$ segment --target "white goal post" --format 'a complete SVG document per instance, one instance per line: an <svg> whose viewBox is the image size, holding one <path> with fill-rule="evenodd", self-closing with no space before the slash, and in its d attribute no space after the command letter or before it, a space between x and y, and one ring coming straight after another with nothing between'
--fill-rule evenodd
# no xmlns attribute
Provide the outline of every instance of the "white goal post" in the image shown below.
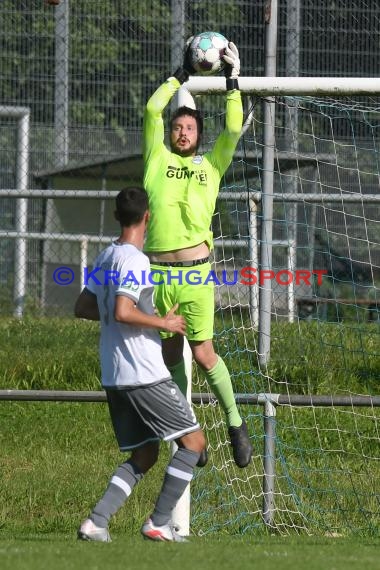
<svg viewBox="0 0 380 570"><path fill-rule="evenodd" d="M16 187L17 191L22 192L28 188L29 162L30 109L26 107L12 106L6 106L0 105L0 117L10 118L17 121L17 143L16 166ZM25 299L26 285L26 268L27 246L26 241L23 237L19 237L16 241L14 259L14 272L16 277L14 281L14 297L15 301L14 316L18 318L22 316ZM15 214L16 224L16 231L20 234L27 231L27 199L21 196L16 203L16 210Z"/></svg>

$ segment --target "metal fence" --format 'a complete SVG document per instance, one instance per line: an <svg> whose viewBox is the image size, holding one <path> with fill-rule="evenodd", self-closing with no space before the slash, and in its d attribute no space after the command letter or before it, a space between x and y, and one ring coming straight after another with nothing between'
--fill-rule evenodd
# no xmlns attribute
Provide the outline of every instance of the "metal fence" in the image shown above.
<svg viewBox="0 0 380 570"><path fill-rule="evenodd" d="M41 0L3 0L0 6L0 104L5 111L0 114L0 262L1 312L5 315L14 311L11 291L21 260L27 259L26 280L29 308L57 311L57 293L48 290L51 283L47 278L59 264L72 263L80 266L81 250L76 240L52 239L59 234L83 234L102 237L113 235L116 230L112 218L112 207L104 202L44 200L39 198L17 201L5 195L5 189L114 190L141 177L141 132L143 108L150 93L180 63L184 39L202 29L218 29L239 46L244 77L265 75L265 26L268 22L269 2L241 0L231 2L220 0L198 3L182 0L151 0L143 5L132 1L100 0L64 0L56 7L48 6ZM279 0L278 9L276 75L281 76L376 76L380 52L378 7L375 2L319 1ZM275 253L277 266L287 266L288 258L282 243L292 242L287 221L283 223L283 205L278 205L275 214L278 220L274 237L278 244ZM356 138L364 148L375 132L364 120L356 125ZM12 232L51 233L51 240L14 240ZM22 108L29 117L28 147L18 119L13 115ZM347 218L336 213L329 216L329 230L339 234ZM278 154L290 150L285 127L276 132ZM70 312L74 293L68 288L59 292L60 305ZM299 236L315 213L309 206L298 209L306 220L298 225ZM328 154L332 145L324 142L322 125L316 152ZM277 105L278 123L286 125L287 105ZM350 136L351 123L340 120L340 139ZM275 188L282 190L288 174L275 174ZM365 182L364 193L377 193L377 181ZM253 100L257 117L261 114L266 99ZM253 149L260 154L260 127L258 122ZM205 107L206 117L213 114L214 103L211 98ZM240 212L238 222L243 229L248 222L246 213ZM92 259L99 248L95 243L89 246L88 259ZM233 227L230 233L237 249L241 244ZM260 173L250 185L260 187ZM319 170L332 170L324 160ZM303 163L304 179L312 179ZM297 252L300 264L304 250L301 246ZM352 228L356 223L354 213L350 218ZM244 249L243 259L249 259L249 251ZM235 210L237 205L230 202L226 207ZM283 298L277 306L283 311ZM252 101L246 101L247 112Z"/></svg>

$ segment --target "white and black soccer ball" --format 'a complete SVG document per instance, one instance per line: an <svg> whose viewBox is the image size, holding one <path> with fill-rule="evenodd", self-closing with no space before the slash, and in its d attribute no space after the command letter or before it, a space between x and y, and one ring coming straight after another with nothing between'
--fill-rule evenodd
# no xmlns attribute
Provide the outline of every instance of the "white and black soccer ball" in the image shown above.
<svg viewBox="0 0 380 570"><path fill-rule="evenodd" d="M223 58L225 51L225 49L228 45L228 40L220 33L212 31L208 31L195 35L191 42L189 53L190 62L197 74L204 75L213 75L223 70L225 64Z"/></svg>

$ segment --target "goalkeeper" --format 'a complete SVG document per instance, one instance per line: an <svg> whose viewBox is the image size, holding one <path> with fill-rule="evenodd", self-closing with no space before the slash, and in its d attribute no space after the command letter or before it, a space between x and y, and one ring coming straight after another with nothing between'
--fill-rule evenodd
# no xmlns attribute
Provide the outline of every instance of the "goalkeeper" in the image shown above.
<svg viewBox="0 0 380 570"><path fill-rule="evenodd" d="M245 421L241 418L235 400L229 372L223 360L215 352L212 339L214 326L214 286L213 281L203 284L210 271L209 255L213 245L213 238L210 226L221 179L230 164L241 133L243 115L241 97L238 84L240 62L237 48L231 41L224 54L227 95L226 100L226 126L218 137L212 150L201 156L198 152L204 123L198 110L184 106L177 109L170 120L170 150L164 145L164 131L163 112L179 88L194 71L189 61L189 47L185 52L183 65L157 89L147 102L144 117L144 187L148 191L151 215L144 249L150 259L152 271L159 271L161 284L155 286L155 301L158 312L163 316L174 304L179 303L178 312L184 316L186 323L186 334L194 359L204 372L209 385L219 402L225 414L235 463L242 468L249 464L253 452ZM180 334L162 333L162 347L164 360L174 380L185 395L187 390L187 381L183 356L184 341ZM195 269L201 277L202 284L189 284L185 274ZM197 465L202 466L207 462L207 452L203 452Z"/></svg>

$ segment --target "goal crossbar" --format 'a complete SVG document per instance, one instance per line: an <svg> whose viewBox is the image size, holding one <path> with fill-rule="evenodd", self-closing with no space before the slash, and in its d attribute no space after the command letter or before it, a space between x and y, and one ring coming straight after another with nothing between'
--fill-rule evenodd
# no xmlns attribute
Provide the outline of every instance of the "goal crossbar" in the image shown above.
<svg viewBox="0 0 380 570"><path fill-rule="evenodd" d="M239 77L239 88L241 92L250 93L263 96L288 95L300 96L305 95L366 95L380 93L380 78L371 77L355 77L351 78L345 77L268 77L254 76L252 77ZM184 86L189 91L193 94L198 94L212 92L226 92L226 82L224 77L209 77L191 76Z"/></svg>

